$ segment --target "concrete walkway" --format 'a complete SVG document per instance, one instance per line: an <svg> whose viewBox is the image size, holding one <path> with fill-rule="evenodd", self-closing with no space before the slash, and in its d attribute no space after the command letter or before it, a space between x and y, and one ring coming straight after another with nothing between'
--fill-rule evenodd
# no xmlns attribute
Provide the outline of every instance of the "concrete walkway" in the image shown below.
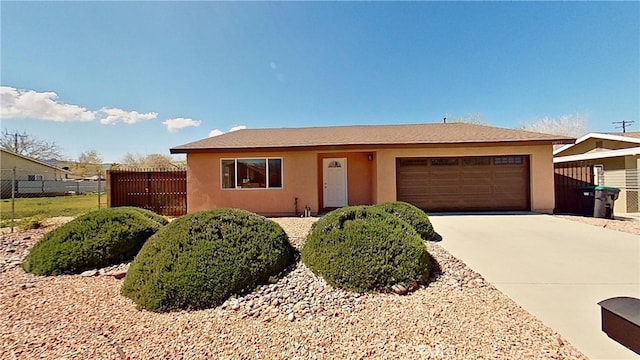
<svg viewBox="0 0 640 360"><path fill-rule="evenodd" d="M443 238L441 245L453 255L460 259L528 311L564 337L591 359L640 359L638 355L609 338L601 329L601 321L599 301L616 296L631 296L640 298L640 240L639 236L545 215L529 213L513 214L429 214L435 229Z"/></svg>

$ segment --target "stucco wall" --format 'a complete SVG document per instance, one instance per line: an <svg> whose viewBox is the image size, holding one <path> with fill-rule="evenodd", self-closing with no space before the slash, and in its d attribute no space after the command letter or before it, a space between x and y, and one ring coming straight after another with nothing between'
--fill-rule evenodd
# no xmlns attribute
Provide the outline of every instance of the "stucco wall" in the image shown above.
<svg viewBox="0 0 640 360"><path fill-rule="evenodd" d="M305 206L310 206L314 214L322 208L322 158L347 158L348 198L350 205L379 203L396 200L395 157L519 155L529 155L530 160L531 192L531 206L533 211L552 213L554 206L554 177L551 145L524 145L522 146L491 146L430 148L378 149L366 149L333 151L300 151L235 153L217 154L193 153L187 155L188 171L187 181L188 203L189 213L216 207L236 207L267 215L291 215L295 212L294 199L298 197L298 210L302 211ZM224 158L252 158L279 157L283 158L283 189L221 189L220 160ZM372 161L367 158L372 155Z"/></svg>
<svg viewBox="0 0 640 360"><path fill-rule="evenodd" d="M309 152L281 152L273 153L262 152L258 153L226 154L187 154L187 203L189 213L217 207L233 207L246 209L258 213L268 215L291 215L295 213L295 198L298 197L298 210L302 212L305 206L310 206L315 214L318 210L317 181L317 158L315 153ZM245 158L282 157L283 187L280 189L221 189L221 158L237 158Z"/></svg>

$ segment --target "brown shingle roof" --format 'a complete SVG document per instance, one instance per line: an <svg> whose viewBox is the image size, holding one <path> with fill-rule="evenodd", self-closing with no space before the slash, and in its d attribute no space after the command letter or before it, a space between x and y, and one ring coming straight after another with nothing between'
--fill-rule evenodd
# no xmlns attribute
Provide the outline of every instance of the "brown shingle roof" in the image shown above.
<svg viewBox="0 0 640 360"><path fill-rule="evenodd" d="M448 124L417 124L395 125L364 125L321 127L296 128L248 129L240 130L178 146L171 149L171 153L184 153L196 150L223 150L242 149L315 147L359 145L401 145L487 143L528 141L552 143L572 143L575 139L568 137L538 133L520 130L506 129L480 125L460 123Z"/></svg>

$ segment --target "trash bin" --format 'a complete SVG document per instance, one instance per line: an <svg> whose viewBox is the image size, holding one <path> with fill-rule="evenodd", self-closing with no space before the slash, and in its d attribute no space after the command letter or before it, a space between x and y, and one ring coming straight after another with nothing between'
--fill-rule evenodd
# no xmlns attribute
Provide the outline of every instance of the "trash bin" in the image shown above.
<svg viewBox="0 0 640 360"><path fill-rule="evenodd" d="M578 189L581 193L580 200L580 204L579 211L580 215L592 217L594 214L594 208L595 186L591 186L585 186Z"/></svg>
<svg viewBox="0 0 640 360"><path fill-rule="evenodd" d="M619 195L620 190L619 188L602 186L596 186L594 194L594 205L593 216L598 218L602 218L613 219L613 211L615 200L617 200Z"/></svg>

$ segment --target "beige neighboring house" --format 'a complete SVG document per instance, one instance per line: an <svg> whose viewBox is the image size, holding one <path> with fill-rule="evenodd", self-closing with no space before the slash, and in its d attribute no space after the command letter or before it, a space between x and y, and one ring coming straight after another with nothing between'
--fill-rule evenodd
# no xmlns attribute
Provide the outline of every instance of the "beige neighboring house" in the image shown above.
<svg viewBox="0 0 640 360"><path fill-rule="evenodd" d="M572 163L594 167L594 184L621 188L621 192L614 205L614 213L635 213L640 212L639 196L640 174L640 132L630 132L626 133L590 133L577 139L575 144L566 145L554 151L554 164L567 164Z"/></svg>
<svg viewBox="0 0 640 360"><path fill-rule="evenodd" d="M170 152L187 154L187 203L189 213L212 208L225 207L241 208L265 215L292 215L297 211L300 215L308 206L313 214L344 206L374 204L398 200L408 202L428 211L529 210L551 214L554 208L553 144L573 143L574 138L471 124L453 123L445 124L370 125L271 129L244 129L174 147Z"/></svg>
<svg viewBox="0 0 640 360"><path fill-rule="evenodd" d="M15 167L15 181L21 181L52 180L62 180L67 179L70 174L69 171L59 168L38 160L9 151L4 149L0 149L0 177L2 185L2 198L6 198L11 196L11 181L13 177L13 170Z"/></svg>

